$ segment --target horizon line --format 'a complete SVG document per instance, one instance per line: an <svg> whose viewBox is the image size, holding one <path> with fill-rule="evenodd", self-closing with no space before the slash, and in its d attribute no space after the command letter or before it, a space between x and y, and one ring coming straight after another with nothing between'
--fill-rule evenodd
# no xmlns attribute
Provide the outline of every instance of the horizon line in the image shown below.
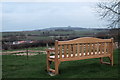
<svg viewBox="0 0 120 80"><path fill-rule="evenodd" d="M0 31L0 32L24 32L24 31L35 31L35 30L44 30L44 29L49 29L49 28L63 28L63 27L48 27L48 28L42 28L42 29L32 29L30 30L30 29L27 29L27 30L8 30L8 31ZM85 28L85 29L109 29L109 28L103 28L104 27L100 28L100 27L94 27L94 28L89 27L89 28ZM67 26L67 27L71 27L71 28L83 28L83 27L72 27L72 26ZM65 28L65 27L64 28Z"/></svg>

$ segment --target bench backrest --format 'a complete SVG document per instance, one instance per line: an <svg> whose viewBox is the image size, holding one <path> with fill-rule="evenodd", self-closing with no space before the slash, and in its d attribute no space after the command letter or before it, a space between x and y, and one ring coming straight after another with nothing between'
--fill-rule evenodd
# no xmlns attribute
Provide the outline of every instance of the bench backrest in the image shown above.
<svg viewBox="0 0 120 80"><path fill-rule="evenodd" d="M113 38L109 39L102 39L90 37L82 37L84 38L79 38L71 40L65 41L55 41L55 58L67 58L72 57L70 58L78 57L87 56L94 55L92 56L97 55L100 54L98 55L110 54L112 53L113 47L112 48L113 44Z"/></svg>

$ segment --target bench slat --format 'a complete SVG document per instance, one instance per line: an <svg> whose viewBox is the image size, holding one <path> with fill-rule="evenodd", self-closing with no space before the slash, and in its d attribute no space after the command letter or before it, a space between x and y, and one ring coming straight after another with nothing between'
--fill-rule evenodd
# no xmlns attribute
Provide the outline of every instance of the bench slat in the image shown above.
<svg viewBox="0 0 120 80"><path fill-rule="evenodd" d="M102 55L103 45L103 43L100 43L100 55Z"/></svg>
<svg viewBox="0 0 120 80"><path fill-rule="evenodd" d="M107 43L104 43L104 54L106 54L107 48Z"/></svg>
<svg viewBox="0 0 120 80"><path fill-rule="evenodd" d="M60 53L59 51L60 55L60 58L62 58L62 45L60 45Z"/></svg>
<svg viewBox="0 0 120 80"><path fill-rule="evenodd" d="M97 54L95 55L99 55L99 51L100 47L99 45L101 44L97 43L96 46L97 50Z"/></svg>
<svg viewBox="0 0 120 80"><path fill-rule="evenodd" d="M85 47L85 56L88 56L88 44L86 44Z"/></svg>
<svg viewBox="0 0 120 80"><path fill-rule="evenodd" d="M73 57L75 57L76 51L76 45L74 43L73 48Z"/></svg>
<svg viewBox="0 0 120 80"><path fill-rule="evenodd" d="M82 44L78 45L80 46L79 50L80 48L79 56L83 55L81 54L82 52Z"/></svg>
<svg viewBox="0 0 120 80"><path fill-rule="evenodd" d="M81 56L84 56L84 44L82 44L82 49Z"/></svg>
<svg viewBox="0 0 120 80"><path fill-rule="evenodd" d="M68 57L71 57L71 45L68 45Z"/></svg>
<svg viewBox="0 0 120 80"><path fill-rule="evenodd" d="M95 55L95 50L96 50L95 46L97 45L93 44L93 55Z"/></svg>
<svg viewBox="0 0 120 80"><path fill-rule="evenodd" d="M90 43L89 46L89 55L91 55L92 49L91 51L92 47L92 43Z"/></svg>
<svg viewBox="0 0 120 80"><path fill-rule="evenodd" d="M112 52L112 43L109 43L108 47L109 45L108 49L109 47L108 51L110 52L107 53L111 54Z"/></svg>
<svg viewBox="0 0 120 80"><path fill-rule="evenodd" d="M55 43L55 60L57 60L58 56L58 40L56 40Z"/></svg>
<svg viewBox="0 0 120 80"><path fill-rule="evenodd" d="M66 59L67 55L66 57L67 53L67 45L64 45L64 56Z"/></svg>
<svg viewBox="0 0 120 80"><path fill-rule="evenodd" d="M77 45L77 57L79 57L80 49L80 45L78 43Z"/></svg>
<svg viewBox="0 0 120 80"><path fill-rule="evenodd" d="M107 53L106 54L110 53L110 45L111 44L107 43Z"/></svg>

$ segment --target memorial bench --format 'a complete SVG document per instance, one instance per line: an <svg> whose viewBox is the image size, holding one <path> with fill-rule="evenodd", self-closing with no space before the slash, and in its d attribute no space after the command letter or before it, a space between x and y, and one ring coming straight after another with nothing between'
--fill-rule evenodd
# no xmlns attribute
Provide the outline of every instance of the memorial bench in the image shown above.
<svg viewBox="0 0 120 80"><path fill-rule="evenodd" d="M47 61L46 59L47 63L46 61L47 65L47 71L52 73L56 75L57 74L59 74L59 66L60 62L66 61L79 60L87 59L96 58L100 58L100 61L101 63L110 64L113 66L113 38L109 39L102 39L90 37L82 37L84 38L79 38L71 40L65 41L57 41L56 39L55 44L55 48L53 49L49 49L45 50L47 51ZM108 57L110 59L110 63L106 62L104 62L102 58L104 57ZM52 69L51 70L50 65L53 60L55 68L56 69ZM51 53L55 53L53 54L51 56Z"/></svg>

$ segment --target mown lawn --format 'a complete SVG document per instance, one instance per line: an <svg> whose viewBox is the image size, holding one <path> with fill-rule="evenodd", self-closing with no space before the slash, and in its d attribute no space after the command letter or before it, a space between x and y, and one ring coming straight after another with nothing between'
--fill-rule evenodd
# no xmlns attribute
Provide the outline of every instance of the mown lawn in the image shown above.
<svg viewBox="0 0 120 80"><path fill-rule="evenodd" d="M72 61L63 62L61 63L59 68L60 72L60 74L55 76L49 76L45 70L46 68L46 55L44 54L42 54L34 56L29 56L28 60L26 56L4 55L2 57L2 73L3 71L2 76L4 78L118 78L118 53L120 52L119 50L115 50L114 53L114 63L115 65L113 67L109 65L104 64L100 64L99 59L88 59L84 60Z"/></svg>

